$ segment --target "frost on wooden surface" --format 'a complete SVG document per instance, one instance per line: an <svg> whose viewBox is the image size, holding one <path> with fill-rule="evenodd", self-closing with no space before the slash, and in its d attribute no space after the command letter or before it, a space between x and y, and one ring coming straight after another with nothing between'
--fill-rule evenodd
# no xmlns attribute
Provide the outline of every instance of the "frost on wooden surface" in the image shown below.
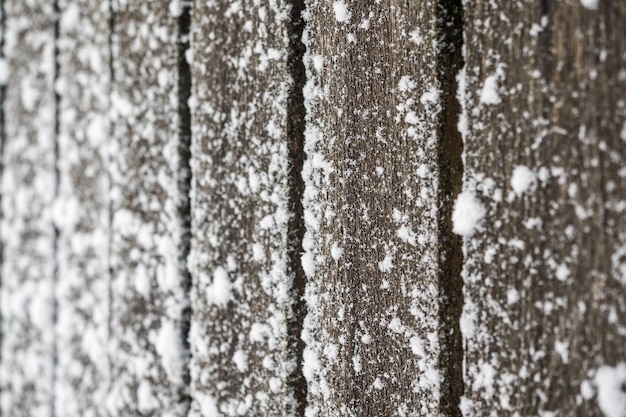
<svg viewBox="0 0 626 417"><path fill-rule="evenodd" d="M472 196L482 214L470 233L465 233L465 305L461 324L466 346L465 380L466 392L462 405L464 416L608 416L624 414L607 411L607 392L615 393L616 388L599 374L624 361L626 338L626 200L626 28L626 5L622 2L565 1L548 3L548 10L540 10L541 2L529 1L466 2L466 66L460 77L464 115L460 126L465 138L465 165L464 194ZM618 405L621 397L615 396L612 405Z"/></svg>
<svg viewBox="0 0 626 417"><path fill-rule="evenodd" d="M307 1L305 36L307 79L305 90L307 121L305 136L306 158L303 175L306 185L304 198L306 231L302 261L308 280L306 295L308 311L304 326L304 372L308 382L308 416L384 415L389 416L432 416L438 413L440 402L439 340L437 270L437 212L436 201L438 184L437 151L437 122L441 107L436 65L436 38L435 1L408 5L404 2L389 1L378 4L344 0L332 2Z"/></svg>
<svg viewBox="0 0 626 417"><path fill-rule="evenodd" d="M288 172L287 104L291 81L288 70L288 32L289 9L285 1L196 1L194 5L192 45L193 57L192 138L192 250L189 262L193 280L191 337L192 416L293 416L297 406L290 377L295 371L296 361L288 333L288 321L292 314L292 275L288 256L288 223L292 214L289 203Z"/></svg>
<svg viewBox="0 0 626 417"><path fill-rule="evenodd" d="M109 364L107 351L109 308L108 232L109 218L109 185L107 167L107 145L110 140L110 125L107 112L110 81L109 64L109 11L107 3L87 0L65 0L59 2L60 11L59 32L59 76L56 90L60 94L59 113L59 154L60 194L53 207L53 218L59 231L58 256L59 265L57 294L58 302L57 344L58 358L56 370L55 407L57 415L69 417L90 416L104 416L104 405L109 384Z"/></svg>
<svg viewBox="0 0 626 417"><path fill-rule="evenodd" d="M187 353L184 348L182 323L183 309L188 306L184 289L186 275L181 252L183 231L179 208L187 197L178 190L178 177L185 174L185 167L180 164L178 146L181 141L178 112L179 10L170 10L168 0L149 2L114 1L113 66L113 84L111 102L113 129L111 153L112 199L113 214L111 252L112 281L111 286L111 339L112 389L107 405L111 415L184 416L188 407L187 389L184 379Z"/></svg>
<svg viewBox="0 0 626 417"><path fill-rule="evenodd" d="M8 62L8 73L4 111L6 141L3 158L4 168L2 180L2 231L3 253L1 303L2 311L2 361L0 365L2 415L10 416L49 417L52 403L53 361L54 232L51 209L55 188L54 145L55 141L54 56L54 27L52 2L47 1L5 2L5 51Z"/></svg>

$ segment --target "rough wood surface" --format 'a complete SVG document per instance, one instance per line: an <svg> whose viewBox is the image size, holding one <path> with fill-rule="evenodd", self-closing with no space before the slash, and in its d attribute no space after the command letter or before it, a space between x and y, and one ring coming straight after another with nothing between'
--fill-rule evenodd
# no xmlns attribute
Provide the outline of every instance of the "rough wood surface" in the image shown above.
<svg viewBox="0 0 626 417"><path fill-rule="evenodd" d="M198 1L194 2L192 43L193 59L192 229L193 233L190 266L193 278L191 342L192 348L192 416L283 416L302 415L304 382L300 376L298 358L299 320L297 287L303 276L299 264L299 231L293 221L299 198L293 188L299 177L291 174L294 164L288 157L301 146L295 125L301 117L301 108L288 107L298 86L290 62L293 51L289 42L299 42L297 33L291 40L293 11L300 12L284 1L218 1Z"/></svg>
<svg viewBox="0 0 626 417"><path fill-rule="evenodd" d="M626 365L617 366L625 361L626 331L626 170L626 25L626 3L617 1L500 1L466 2L466 67L461 79L463 88L465 151L464 203L457 207L459 220L475 215L483 221L465 229L465 301L462 326L466 347L465 372L466 391L462 406L465 416L626 416ZM612 413L607 407L623 407Z"/></svg>
<svg viewBox="0 0 626 417"><path fill-rule="evenodd" d="M412 3L400 1L367 2L341 1L307 1L305 36L307 76L305 99L307 108L304 214L307 228L304 243L303 265L308 279L306 291L308 310L303 337L306 342L304 371L308 381L308 416L417 416L454 415L456 406L451 382L441 352L456 348L451 341L458 340L458 331L443 328L442 311L460 310L458 296L452 301L441 291L440 280L449 279L441 274L439 245L446 228L445 215L449 191L440 192L442 174L440 153L442 124L450 109L450 80L439 77L438 53L452 53L442 26L450 11L435 1ZM460 165L458 144L455 151Z"/></svg>
<svg viewBox="0 0 626 417"><path fill-rule="evenodd" d="M185 148L187 140L180 112L180 85L179 69L182 50L179 34L181 16L185 15L180 3L163 0L148 3L118 0L113 3L114 17L112 45L113 84L111 97L113 118L112 154L112 203L113 217L111 251L112 282L111 287L111 340L112 388L108 406L111 415L140 416L185 416L189 405L186 366L187 361L185 311L188 307L186 288L188 284L184 258L187 190L181 187L188 172L180 147Z"/></svg>
<svg viewBox="0 0 626 417"><path fill-rule="evenodd" d="M87 0L64 0L59 2L60 11L59 34L59 78L56 86L60 95L59 112L59 151L60 195L54 206L54 219L59 231L58 256L59 267L57 292L58 302L57 344L58 360L56 369L55 408L57 415L69 417L90 416L105 416L104 407L109 381L109 363L107 355L109 308L109 283L108 254L109 226L109 192L107 143L110 139L110 124L108 116L110 79L109 34L109 7L107 3Z"/></svg>
<svg viewBox="0 0 626 417"><path fill-rule="evenodd" d="M5 100L3 104L5 145L3 158L4 170L2 180L2 237L4 248L2 271L2 333L1 394L3 416L22 416L47 417L51 414L53 378L54 315L55 233L50 209L55 195L55 96L53 88L55 74L54 51L55 32L53 3L49 1L8 2L4 2L5 44L9 72Z"/></svg>

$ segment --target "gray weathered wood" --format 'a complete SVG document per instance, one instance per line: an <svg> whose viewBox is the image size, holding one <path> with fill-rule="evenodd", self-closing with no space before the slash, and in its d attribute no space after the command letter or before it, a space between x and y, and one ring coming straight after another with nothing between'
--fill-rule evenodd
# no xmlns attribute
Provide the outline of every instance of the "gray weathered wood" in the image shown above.
<svg viewBox="0 0 626 417"><path fill-rule="evenodd" d="M185 416L189 405L186 377L185 310L188 306L186 290L187 278L184 262L185 233L183 208L187 199L185 190L180 188L179 180L186 175L185 161L179 152L185 141L184 128L181 124L179 94L179 68L182 48L179 42L179 21L182 10L177 2L163 0L148 2L114 1L114 22L112 44L113 71L112 102L113 123L112 176L112 200L113 218L112 233L111 340L112 388L108 406L111 415L142 416Z"/></svg>
<svg viewBox="0 0 626 417"><path fill-rule="evenodd" d="M55 68L54 59L54 14L52 1L4 2L5 44L9 70L5 101L3 105L5 145L3 158L4 170L2 180L2 236L3 246L2 283L2 361L1 365L2 415L48 417L51 411L53 381L55 238L51 209L55 193L55 97L53 88Z"/></svg>
<svg viewBox="0 0 626 417"><path fill-rule="evenodd" d="M299 196L296 190L299 173L289 174L297 162L290 161L289 155L302 144L296 126L302 119L302 109L291 103L298 87L290 61L290 32L296 44L299 37L291 26L298 14L296 8L290 16L290 4L285 1L233 1L194 1L192 46L193 54L193 132L192 249L190 264L193 278L191 343L192 416L293 416L302 412L304 382L300 373L298 358L299 321L303 315L297 311L297 282L303 278L298 259L299 247L297 226L293 222Z"/></svg>
<svg viewBox="0 0 626 417"><path fill-rule="evenodd" d="M448 138L452 154L441 155L443 125L455 116L450 96L451 79L439 76L439 52L460 55L448 41L447 22L453 14L434 1L412 2L395 1L371 2L342 1L307 1L306 60L308 82L305 91L307 110L304 215L307 227L304 245L303 265L308 279L306 293L308 312L303 336L307 344L304 356L304 371L308 381L308 416L417 416L456 415L455 392L459 387L453 359L443 356L458 349L458 336L445 314L456 314L460 307L458 297L443 293L443 281L454 279L443 266L446 255L458 263L458 254L440 247L442 239L450 239L450 248L460 247L449 234L449 190L439 190L455 174L453 164L460 164L457 133Z"/></svg>
<svg viewBox="0 0 626 417"><path fill-rule="evenodd" d="M605 380L595 380L600 366L614 367L625 360L626 332L626 172L626 25L626 3L618 1L504 1L468 1L466 11L466 61L463 96L466 169L462 202L457 208L455 225L465 236L465 302L462 325L466 348L464 416L626 416L626 393L609 398L609 402L622 409L616 413L601 412L606 392L625 390L618 376L607 389ZM475 213L479 223L466 222Z"/></svg>
<svg viewBox="0 0 626 417"><path fill-rule="evenodd" d="M109 363L107 355L109 303L108 243L109 239L109 184L107 168L107 146L110 139L110 124L108 116L110 80L109 33L109 6L107 2L95 2L88 0L63 0L58 2L60 10L59 33L59 77L56 90L60 93L59 114L59 152L60 194L54 208L55 223L59 229L58 256L59 265L57 294L58 300L57 346L58 358L56 370L55 409L58 416L72 417L87 416L104 416L104 406L109 385Z"/></svg>

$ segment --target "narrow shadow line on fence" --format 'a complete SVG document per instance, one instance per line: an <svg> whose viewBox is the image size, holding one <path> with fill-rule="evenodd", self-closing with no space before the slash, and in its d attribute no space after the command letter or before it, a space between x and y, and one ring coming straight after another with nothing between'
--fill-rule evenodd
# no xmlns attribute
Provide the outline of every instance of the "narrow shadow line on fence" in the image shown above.
<svg viewBox="0 0 626 417"><path fill-rule="evenodd" d="M53 83L54 97L54 202L58 199L60 195L61 174L60 171L60 145L59 141L60 127L60 104L61 98L56 86L60 73L60 67L59 58L60 20L61 12L58 0L53 0L54 26L54 45L53 49L54 61ZM50 397L50 410L51 417L56 417L55 393L56 389L58 357L59 358L57 330L59 304L58 306L57 290L59 282L59 247L60 231L58 225L53 221L53 298L52 314L53 330L52 363L52 375Z"/></svg>
<svg viewBox="0 0 626 417"><path fill-rule="evenodd" d="M0 185L4 177L4 152L6 140L5 108L4 107L6 96L6 85L0 83ZM6 60L5 49L5 40L6 22L5 1L0 0L0 61ZM4 263L4 233L0 226L0 291L3 287L3 282L2 267ZM3 359L2 353L3 330L3 317L0 312L0 365ZM3 196L0 191L0 225L4 219L4 212L2 207L3 203ZM1 395L4 382L0 380L0 395ZM0 417L4 414L0 405Z"/></svg>
<svg viewBox="0 0 626 417"><path fill-rule="evenodd" d="M191 158L191 111L188 103L191 95L191 72L190 65L186 58L186 54L189 48L190 36L192 1L184 4L178 22L179 26L178 53L178 106L179 128L179 141L178 152L180 169L177 186L180 197L178 213L181 224L181 245L179 255L179 261L181 269L182 285L185 298L180 327L182 344L185 352L185 357L183 375L183 389L186 391L181 393L181 399L187 404L185 415L189 414L191 403L191 397L190 390L191 380L189 363L191 349L189 339L192 312L190 295L192 286L192 277L187 265L187 259L189 255L191 246L191 207L190 194L192 178L190 162Z"/></svg>
<svg viewBox="0 0 626 417"><path fill-rule="evenodd" d="M305 24L302 14L305 7L304 0L292 0L288 30L289 38L288 70L292 80L292 84L287 105L287 132L289 143L289 170L288 174L289 188L289 199L292 215L288 225L289 242L288 247L291 272L293 277L292 290L292 314L288 323L289 342L295 365L289 380L296 403L296 410L291 415L304 416L307 396L307 383L302 372L303 354L305 345L301 337L306 309L304 298L306 279L301 262L302 246L305 230L303 202L304 184L302 173L305 154L304 145L305 111L303 89L306 81L305 68L303 59L305 47L302 41L302 37Z"/></svg>
<svg viewBox="0 0 626 417"><path fill-rule="evenodd" d="M438 153L440 176L438 195L439 222L439 251L438 255L440 295L440 306L439 310L441 327L440 334L441 354L439 364L443 377L441 389L441 416L456 417L461 415L459 405L464 388L462 364L463 360L462 336L460 330L460 320L463 304L461 271L463 262L462 239L452 231L452 213L455 200L461 190L463 170L462 155L463 144L461 135L457 127L460 111L460 105L456 96L457 86L456 76L463 65L463 8L461 0L440 0L437 7L438 54L437 73L441 90L441 102L442 106L439 123L439 149Z"/></svg>
<svg viewBox="0 0 626 417"><path fill-rule="evenodd" d="M113 155L110 149L107 153L108 199L108 218L107 231L108 235L107 250L108 279L107 284L108 309L107 314L107 329L108 335L107 340L111 340L113 324L112 320L113 314L113 267L112 263L113 239L113 215L114 211L113 204L113 179L111 169L113 162ZM111 115L112 105L111 98L113 90L113 83L115 79L115 71L113 57L113 36L115 28L115 11L113 5L113 0L108 0L108 7L109 18L108 25L109 30L108 34L109 78L109 88L108 95L109 99L107 113ZM113 384L112 373L112 363L111 352L107 348L108 356L108 382L107 393L111 392ZM109 116L109 136L114 131L114 121Z"/></svg>

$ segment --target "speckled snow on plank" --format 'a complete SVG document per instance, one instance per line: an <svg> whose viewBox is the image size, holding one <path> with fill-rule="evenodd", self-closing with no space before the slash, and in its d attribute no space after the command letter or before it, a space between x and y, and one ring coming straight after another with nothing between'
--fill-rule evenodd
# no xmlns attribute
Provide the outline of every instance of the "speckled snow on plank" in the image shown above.
<svg viewBox="0 0 626 417"><path fill-rule="evenodd" d="M110 125L108 114L110 78L109 63L109 6L107 2L96 2L89 0L61 0L59 30L59 79L56 87L60 95L59 114L59 150L60 194L54 206L53 216L59 231L58 256L59 267L57 292L58 298L57 346L58 360L56 371L55 402L56 415L68 417L104 416L104 405L109 384L109 362L107 356L109 297L108 243L109 239L109 192L107 144L110 140Z"/></svg>
<svg viewBox="0 0 626 417"><path fill-rule="evenodd" d="M289 224L292 213L289 202L288 161L287 106L291 81L288 70L288 40L289 8L285 1L198 1L194 3L192 26L193 73L192 124L193 128L192 161L193 178L192 199L192 251L189 262L193 278L191 342L192 416L295 416L297 405L290 375L298 371L288 331L292 308L291 290L293 275L288 256Z"/></svg>
<svg viewBox="0 0 626 417"><path fill-rule="evenodd" d="M54 81L54 15L52 1L4 1L5 19L5 50L9 70L5 100L3 104L5 141L3 160L4 168L2 180L2 240L4 245L1 298L2 314L1 403L3 416L50 417L52 403L54 326L53 321L54 281L54 229L51 209L55 191L55 99L53 87Z"/></svg>
<svg viewBox="0 0 626 417"><path fill-rule="evenodd" d="M465 138L465 165L464 194L455 214L457 230L465 236L465 305L461 324L466 344L465 391L462 407L464 416L604 416L625 415L626 409L604 415L600 408L625 403L623 389L626 377L612 368L626 361L626 212L626 2L575 0L551 2L497 0L466 2L466 67L460 77L464 116L460 126Z"/></svg>
<svg viewBox="0 0 626 417"><path fill-rule="evenodd" d="M308 416L435 416L440 411L441 389L439 319L437 194L439 183L437 127L441 110L440 87L437 77L437 40L436 1L414 3L398 1L370 2L338 1L307 1L305 34L307 79L305 99L307 109L304 214L307 229L302 260L308 280L306 294L308 310L303 337L307 343L304 355L304 370L308 383Z"/></svg>
<svg viewBox="0 0 626 417"><path fill-rule="evenodd" d="M180 209L188 198L179 187L179 179L187 173L179 154L179 144L183 143L179 115L179 17L182 10L177 2L166 1L139 2L116 0L114 4L114 29L112 41L113 81L111 101L113 124L111 159L113 225L112 223L111 260L111 336L110 350L112 387L107 406L111 415L140 416L184 416L188 407L188 389L185 381L186 353L184 342L184 310L188 305L185 289L186 279L183 255L184 220Z"/></svg>

